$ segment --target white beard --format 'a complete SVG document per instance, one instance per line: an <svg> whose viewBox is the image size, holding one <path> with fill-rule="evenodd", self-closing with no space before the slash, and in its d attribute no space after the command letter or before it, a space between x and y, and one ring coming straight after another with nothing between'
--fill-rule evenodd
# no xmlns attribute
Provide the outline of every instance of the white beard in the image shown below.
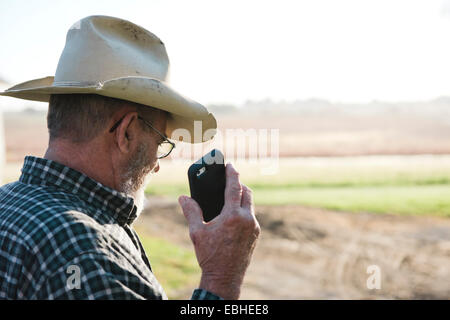
<svg viewBox="0 0 450 320"><path fill-rule="evenodd" d="M150 181L151 180L151 176L153 173L153 171L150 173L145 177L143 185L135 192L132 196L134 200L134 204L136 205L137 209L136 213L137 217L137 219L145 208L146 200L145 195L145 191L146 187Z"/></svg>
<svg viewBox="0 0 450 320"><path fill-rule="evenodd" d="M144 188L141 188L143 189L137 191L134 196L134 204L135 204L137 208L136 215L136 219L139 217L142 212L144 208L145 195Z"/></svg>
<svg viewBox="0 0 450 320"><path fill-rule="evenodd" d="M136 214L138 218L145 206L145 189L151 178L153 171L149 172L145 169L148 168L148 150L146 146L140 145L136 153L132 158L130 162L123 175L124 179L122 184L121 191L134 199L134 203L137 208Z"/></svg>

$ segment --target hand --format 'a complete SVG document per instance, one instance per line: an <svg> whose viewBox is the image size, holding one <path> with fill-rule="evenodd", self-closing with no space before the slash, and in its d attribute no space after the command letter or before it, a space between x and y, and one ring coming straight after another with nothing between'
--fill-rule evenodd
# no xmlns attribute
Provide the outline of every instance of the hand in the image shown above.
<svg viewBox="0 0 450 320"><path fill-rule="evenodd" d="M225 200L224 206L220 214L212 220L206 223L203 220L202 211L195 199L185 196L179 196L179 202L189 225L190 236L194 246L198 262L202 271L200 288L207 290L225 299L238 299L244 276L260 233L260 227L255 217L251 190L239 182L239 173L228 163L226 169L226 177Z"/></svg>

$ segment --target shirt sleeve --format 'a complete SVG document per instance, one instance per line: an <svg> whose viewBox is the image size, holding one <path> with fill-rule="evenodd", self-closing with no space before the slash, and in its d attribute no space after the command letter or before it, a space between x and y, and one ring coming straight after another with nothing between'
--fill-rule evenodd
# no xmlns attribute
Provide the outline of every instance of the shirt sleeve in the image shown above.
<svg viewBox="0 0 450 320"><path fill-rule="evenodd" d="M224 300L224 299L206 290L202 289L195 289L192 295L191 300Z"/></svg>
<svg viewBox="0 0 450 320"><path fill-rule="evenodd" d="M101 253L94 252L92 253L85 253L77 257L47 278L38 293L37 299L66 299L89 300L105 299L118 300L165 299L166 297L164 292L156 280L154 284L150 281L144 283L143 279L121 265L111 257Z"/></svg>

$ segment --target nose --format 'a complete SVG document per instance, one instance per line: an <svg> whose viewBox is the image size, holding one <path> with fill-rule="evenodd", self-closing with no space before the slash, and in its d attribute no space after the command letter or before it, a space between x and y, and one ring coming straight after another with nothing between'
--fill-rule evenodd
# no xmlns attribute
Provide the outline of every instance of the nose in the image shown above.
<svg viewBox="0 0 450 320"><path fill-rule="evenodd" d="M153 170L155 174L156 173L158 172L160 168L160 163L158 159L156 165Z"/></svg>

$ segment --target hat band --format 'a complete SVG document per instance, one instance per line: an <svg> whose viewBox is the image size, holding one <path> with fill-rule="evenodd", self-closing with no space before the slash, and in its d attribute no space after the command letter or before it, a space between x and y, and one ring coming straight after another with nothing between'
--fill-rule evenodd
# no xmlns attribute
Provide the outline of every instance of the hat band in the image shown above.
<svg viewBox="0 0 450 320"><path fill-rule="evenodd" d="M54 81L52 85L52 86L65 87L80 87L97 86L99 82L86 81L82 82L78 81Z"/></svg>

